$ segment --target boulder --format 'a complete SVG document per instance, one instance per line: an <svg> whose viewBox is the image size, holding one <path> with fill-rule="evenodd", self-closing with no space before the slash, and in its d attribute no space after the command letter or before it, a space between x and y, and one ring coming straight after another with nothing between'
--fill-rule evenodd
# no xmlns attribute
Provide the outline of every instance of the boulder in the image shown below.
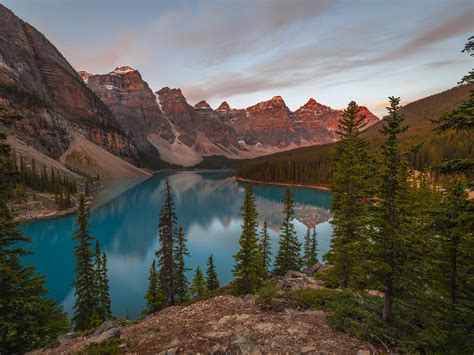
<svg viewBox="0 0 474 355"><path fill-rule="evenodd" d="M308 276L312 276L321 270L324 266L324 265L318 262L317 263L313 265L310 267L304 269L303 272Z"/></svg>
<svg viewBox="0 0 474 355"><path fill-rule="evenodd" d="M304 273L292 270L290 270L285 274L284 279L302 278L306 278L306 275Z"/></svg>
<svg viewBox="0 0 474 355"><path fill-rule="evenodd" d="M57 337L57 341L60 346L65 345L74 340L73 333L65 333L67 334L62 334Z"/></svg>
<svg viewBox="0 0 474 355"><path fill-rule="evenodd" d="M231 336L229 345L228 345L226 353L229 354L245 354L260 355L261 352L249 336L241 333L236 333Z"/></svg>
<svg viewBox="0 0 474 355"><path fill-rule="evenodd" d="M270 301L268 308L270 310L278 312L282 312L286 310L285 309L293 307L293 303L292 300L284 298L272 298Z"/></svg>

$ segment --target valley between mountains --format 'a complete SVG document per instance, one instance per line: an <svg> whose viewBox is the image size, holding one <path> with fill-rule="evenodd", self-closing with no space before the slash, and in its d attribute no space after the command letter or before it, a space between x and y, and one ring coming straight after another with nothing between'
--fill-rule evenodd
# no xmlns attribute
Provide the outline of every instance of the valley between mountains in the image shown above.
<svg viewBox="0 0 474 355"><path fill-rule="evenodd" d="M90 177L119 178L147 175L149 171L167 167L191 167L201 162L204 157L218 156L231 159L248 159L305 146L324 144L336 141L335 131L342 111L330 108L312 99L292 113L280 95L246 108L232 108L225 101L213 110L205 100L190 105L180 89L165 87L154 92L137 70L126 66L120 67L106 74L92 74L85 71L77 72L47 38L30 25L17 17L6 7L0 5L0 50L2 54L0 65L0 104L8 110L21 116L10 131L13 137L12 145L27 162L35 159L50 167L52 159L59 162L72 177L76 172ZM380 121L367 108L363 107L368 126Z"/></svg>

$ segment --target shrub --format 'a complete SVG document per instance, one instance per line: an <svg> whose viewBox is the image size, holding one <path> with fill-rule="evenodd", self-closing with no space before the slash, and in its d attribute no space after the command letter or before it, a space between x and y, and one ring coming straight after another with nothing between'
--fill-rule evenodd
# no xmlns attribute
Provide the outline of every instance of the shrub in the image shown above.
<svg viewBox="0 0 474 355"><path fill-rule="evenodd" d="M112 338L103 341L99 343L92 343L88 345L85 349L76 354L83 355L112 355L119 354L123 349L123 345L127 343L122 339L116 338Z"/></svg>
<svg viewBox="0 0 474 355"><path fill-rule="evenodd" d="M305 309L327 309L331 308L330 305L338 296L339 291L335 290L327 289L298 289L289 292L288 295L291 298L295 300L297 307Z"/></svg>
<svg viewBox="0 0 474 355"><path fill-rule="evenodd" d="M271 299L276 297L278 294L279 289L277 285L274 283L268 280L263 285L258 292L258 296L257 301L259 305L263 308L266 308L270 303Z"/></svg>

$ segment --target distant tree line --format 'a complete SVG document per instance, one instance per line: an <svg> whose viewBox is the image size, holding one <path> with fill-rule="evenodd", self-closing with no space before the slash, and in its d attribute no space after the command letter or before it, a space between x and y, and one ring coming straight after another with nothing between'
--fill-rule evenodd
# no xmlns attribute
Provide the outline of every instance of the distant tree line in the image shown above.
<svg viewBox="0 0 474 355"><path fill-rule="evenodd" d="M439 167L449 161L459 166L463 166L465 174L471 178L474 174L474 167L466 162L474 160L474 133L468 130L450 129L444 129L440 131L433 131L431 120L449 116L443 113L450 111L453 106L459 102L459 97L472 87L473 82L466 82L464 87L456 88L444 93L415 102L403 107L403 111L407 117L406 121L411 128L399 136L402 149L407 150L413 147L418 148L407 159L410 169L425 172L431 172L433 178L437 178L440 171ZM237 177L261 181L329 186L333 175L334 159L337 143L301 148L251 160L240 166L237 170ZM362 133L371 143L369 150L378 160L382 159L380 147L383 143L383 136L380 132L383 122L379 122ZM472 112L468 110L474 104L474 97L471 89L470 98L459 106L454 112L457 116L472 117ZM471 117L465 120L473 122Z"/></svg>

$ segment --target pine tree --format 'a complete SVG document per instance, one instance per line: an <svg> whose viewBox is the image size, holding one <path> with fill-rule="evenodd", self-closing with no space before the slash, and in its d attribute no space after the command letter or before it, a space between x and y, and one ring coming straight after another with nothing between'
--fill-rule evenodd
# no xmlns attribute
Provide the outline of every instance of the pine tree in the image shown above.
<svg viewBox="0 0 474 355"><path fill-rule="evenodd" d="M271 250L270 237L268 231L268 225L266 219L264 222L262 231L260 235L259 242L259 249L261 256L260 255L261 261L260 269L262 272L262 276L265 280L270 273L271 261L271 257L272 253Z"/></svg>
<svg viewBox="0 0 474 355"><path fill-rule="evenodd" d="M95 260L95 269L96 289L98 304L98 314L101 321L104 321L111 318L111 302L109 292L109 284L107 272L107 260L105 252L101 253L99 243L96 239Z"/></svg>
<svg viewBox="0 0 474 355"><path fill-rule="evenodd" d="M292 195L290 189L288 188L285 195L285 206L283 212L284 218L280 236L278 253L276 257L274 271L275 275L283 275L290 270L300 270L301 266L301 258L300 254L301 250L301 245L297 238L293 220L295 216L294 211L294 204Z"/></svg>
<svg viewBox="0 0 474 355"><path fill-rule="evenodd" d="M85 191L84 193L86 197L89 197L90 195L90 187L89 180L86 179L85 184Z"/></svg>
<svg viewBox="0 0 474 355"><path fill-rule="evenodd" d="M199 266L198 266L195 271L195 275L191 285L189 289L190 297L192 299L200 299L205 297L209 294L208 293L207 283Z"/></svg>
<svg viewBox="0 0 474 355"><path fill-rule="evenodd" d="M162 199L163 203L160 214L159 223L159 234L160 248L156 253L158 260L160 280L160 285L162 290L165 295L167 305L174 305L176 301L175 298L175 272L174 245L176 232L175 227L177 218L175 212L172 194L168 179L165 179L165 187L162 193Z"/></svg>
<svg viewBox="0 0 474 355"><path fill-rule="evenodd" d="M220 285L215 267L213 257L211 254L208 259L207 264L206 278L208 289L209 291L213 291L221 287L220 286Z"/></svg>
<svg viewBox="0 0 474 355"><path fill-rule="evenodd" d="M189 254L186 244L186 238L182 226L180 226L178 230L174 253L175 263L175 285L176 289L175 294L176 301L180 304L185 302L187 300L188 288L188 281L184 273L189 270L185 265L185 257L190 255Z"/></svg>
<svg viewBox="0 0 474 355"><path fill-rule="evenodd" d="M303 262L305 268L309 268L318 262L317 255L317 235L316 228L314 225L312 233L308 227L305 237L304 244L304 251Z"/></svg>
<svg viewBox="0 0 474 355"><path fill-rule="evenodd" d="M259 272L260 264L260 254L257 241L257 213L254 194L252 186L248 185L245 192L244 202L241 208L241 213L243 221L241 235L239 241L240 248L238 252L234 257L235 262L233 270L233 288L235 293L240 294L244 294L255 293L260 287L262 282L261 273Z"/></svg>
<svg viewBox="0 0 474 355"><path fill-rule="evenodd" d="M78 215L76 220L77 230L74 235L73 240L78 242L75 248L76 265L75 267L76 279L73 284L75 289L75 294L76 298L73 309L74 309L73 322L76 330L85 330L90 329L95 326L99 322L97 293L95 273L93 262L93 255L90 249L90 245L93 238L89 233L89 213L85 206L84 197L82 194L79 200L79 206Z"/></svg>
<svg viewBox="0 0 474 355"><path fill-rule="evenodd" d="M436 239L433 281L434 279L434 292L439 296L437 300L439 309L444 309L442 316L446 323L445 327L448 331L452 342L469 342L469 328L473 330L474 322L474 285L473 281L474 259L474 237L473 233L474 227L474 203L467 198L466 185L461 179L457 178L452 182L444 196L435 216L435 231L440 235ZM471 336L471 347L474 344Z"/></svg>
<svg viewBox="0 0 474 355"><path fill-rule="evenodd" d="M341 140L337 144L333 167L333 177L331 185L333 194L332 211L334 215L332 222L334 228L330 251L324 257L333 267L331 271L343 287L347 287L351 283L354 287L358 282L359 276L364 274L358 268L365 259L363 255L367 248L368 203L370 174L374 172L370 167L370 160L368 152L368 141L359 137L366 123L366 116L360 113L360 108L353 100L345 110L339 122L339 129L337 133Z"/></svg>
<svg viewBox="0 0 474 355"><path fill-rule="evenodd" d="M146 304L144 314L151 314L159 311L166 306L166 300L165 296L160 287L159 274L156 268L156 262L154 258L150 270L148 280L148 288L145 296Z"/></svg>
<svg viewBox="0 0 474 355"><path fill-rule="evenodd" d="M404 117L400 112L399 98L390 97L389 115L385 117L381 132L385 137L385 141L382 147L382 155L384 159L380 190L377 196L379 200L376 205L373 225L374 229L370 260L372 264L370 269L374 279L383 284L384 297L383 320L387 322L393 322L393 305L395 297L403 295L408 296L407 285L411 283L409 276L413 276L410 266L415 260L411 257L417 249L413 226L412 211L410 207L412 202L409 194L408 175L406 160L400 149L398 136L408 128L402 125Z"/></svg>

